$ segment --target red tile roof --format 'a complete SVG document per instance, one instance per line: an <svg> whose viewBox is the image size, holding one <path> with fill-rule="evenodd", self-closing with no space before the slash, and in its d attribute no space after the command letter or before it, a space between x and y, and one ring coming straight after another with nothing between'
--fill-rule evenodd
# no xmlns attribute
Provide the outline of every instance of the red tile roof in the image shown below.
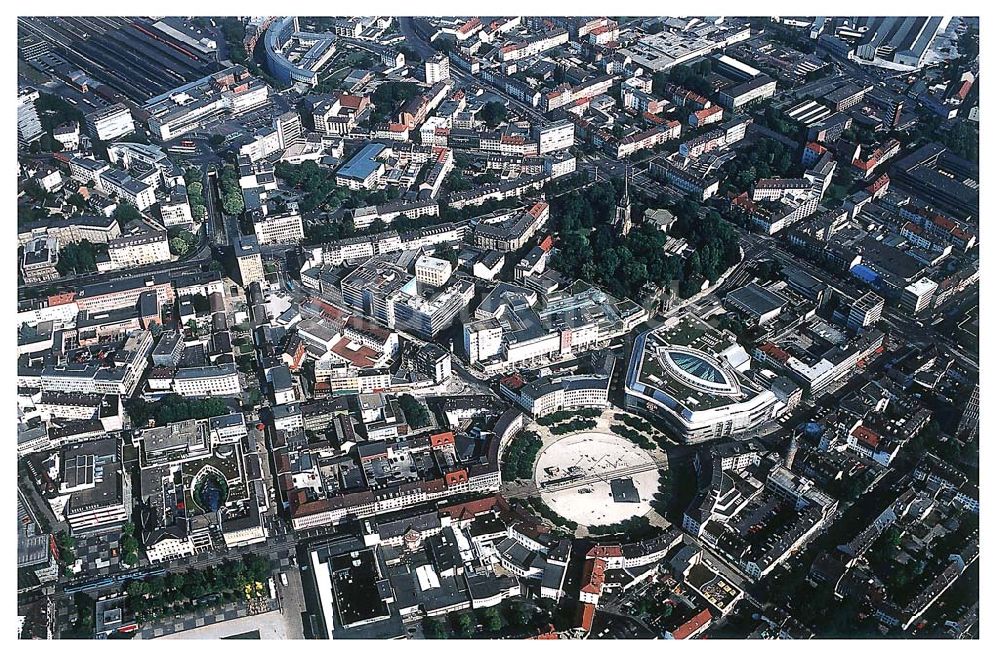
<svg viewBox="0 0 1000 658"><path fill-rule="evenodd" d="M580 627L589 632L592 627L594 618L596 611L596 607L592 604L586 603L581 606L581 616Z"/></svg>
<svg viewBox="0 0 1000 658"><path fill-rule="evenodd" d="M861 442L873 449L877 447L879 443L879 435L874 431L864 426L859 425L851 434L860 442Z"/></svg>
<svg viewBox="0 0 1000 658"><path fill-rule="evenodd" d="M599 545L591 548L585 556L588 558L622 557L622 549L620 545Z"/></svg>
<svg viewBox="0 0 1000 658"><path fill-rule="evenodd" d="M708 609L704 609L689 621L682 625L672 633L673 638L681 640L689 638L705 628L711 622L712 618L710 611Z"/></svg>
<svg viewBox="0 0 1000 658"><path fill-rule="evenodd" d="M602 559L589 559L584 566L583 577L582 581L584 584L581 588L581 592L600 595L603 590L605 576L606 562Z"/></svg>
<svg viewBox="0 0 1000 658"><path fill-rule="evenodd" d="M498 506L498 495L494 495L483 498L470 501L463 503L450 506L439 509L439 516L444 517L448 517L454 520L467 520L486 513Z"/></svg>

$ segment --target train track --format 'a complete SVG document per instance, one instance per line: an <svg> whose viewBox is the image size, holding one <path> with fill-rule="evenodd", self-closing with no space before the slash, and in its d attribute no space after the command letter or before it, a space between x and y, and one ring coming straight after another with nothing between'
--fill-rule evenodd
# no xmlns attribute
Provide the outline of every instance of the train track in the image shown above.
<svg viewBox="0 0 1000 658"><path fill-rule="evenodd" d="M589 485L599 482L608 482L612 479L633 475L659 469L668 465L668 460L660 458L651 463L635 465L594 474L562 482L548 486L543 482L541 487L534 485L526 488L535 492L557 492Z"/></svg>

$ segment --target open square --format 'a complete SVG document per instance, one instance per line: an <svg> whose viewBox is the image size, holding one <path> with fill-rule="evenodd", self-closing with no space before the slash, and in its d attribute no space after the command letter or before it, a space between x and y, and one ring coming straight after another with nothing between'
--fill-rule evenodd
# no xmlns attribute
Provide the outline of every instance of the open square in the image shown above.
<svg viewBox="0 0 1000 658"><path fill-rule="evenodd" d="M650 503L658 488L658 473L654 459L645 451L624 438L608 433L590 431L566 436L549 445L540 454L536 465L535 480L543 502L563 517L584 525L605 525L618 523L634 516L646 514L650 509ZM621 490L624 495L614 496L611 483Z"/></svg>

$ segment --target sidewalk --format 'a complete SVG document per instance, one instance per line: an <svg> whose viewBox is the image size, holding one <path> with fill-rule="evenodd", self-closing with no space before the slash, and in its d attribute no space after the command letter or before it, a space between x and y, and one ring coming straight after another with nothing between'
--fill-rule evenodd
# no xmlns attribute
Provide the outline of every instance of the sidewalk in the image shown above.
<svg viewBox="0 0 1000 658"><path fill-rule="evenodd" d="M203 611L185 614L177 618L166 619L155 622L147 622L142 624L140 630L135 637L139 639L153 639L197 629L217 623L255 616L248 613L248 606L246 601L230 603ZM265 614L278 611L278 601L274 599L268 599L266 612L258 614ZM237 630L233 634L241 632Z"/></svg>

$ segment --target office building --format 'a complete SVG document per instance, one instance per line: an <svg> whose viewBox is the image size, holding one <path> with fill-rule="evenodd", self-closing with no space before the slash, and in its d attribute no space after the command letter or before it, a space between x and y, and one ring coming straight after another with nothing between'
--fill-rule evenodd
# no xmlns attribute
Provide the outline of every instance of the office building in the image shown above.
<svg viewBox="0 0 1000 658"><path fill-rule="evenodd" d="M133 117L128 107L121 103L116 103L96 110L86 115L85 120L89 135L94 139L102 141L109 141L133 133L135 129Z"/></svg>
<svg viewBox="0 0 1000 658"><path fill-rule="evenodd" d="M253 224L255 233L258 243L262 245L273 244L292 244L300 242L304 237L303 221L298 211L273 215L269 214L254 218Z"/></svg>
<svg viewBox="0 0 1000 658"><path fill-rule="evenodd" d="M445 54L437 53L424 62L425 81L429 84L434 84L450 78L450 68L449 59Z"/></svg>
<svg viewBox="0 0 1000 658"><path fill-rule="evenodd" d="M19 89L17 104L18 140L19 146L25 146L40 138L44 134L35 104L39 97L38 91L32 88L26 88Z"/></svg>
<svg viewBox="0 0 1000 658"><path fill-rule="evenodd" d="M317 33L300 30L298 17L276 17L268 26L264 35L264 49L268 70L278 80L286 85L300 84L315 85L319 82L318 73L336 52L336 40L334 34L330 32Z"/></svg>
<svg viewBox="0 0 1000 658"><path fill-rule="evenodd" d="M720 105L731 111L738 111L748 105L774 96L776 89L777 82L773 79L766 75L760 75L750 80L737 84L722 90L719 95Z"/></svg>
<svg viewBox="0 0 1000 658"><path fill-rule="evenodd" d="M305 135L302 124L300 115L295 111L289 111L275 118L274 124L278 137L279 143L282 149L287 149L305 142Z"/></svg>
<svg viewBox="0 0 1000 658"><path fill-rule="evenodd" d="M233 247L241 285L247 287L254 282L263 283L265 279L260 249L256 236L250 236L240 235L234 243Z"/></svg>
<svg viewBox="0 0 1000 658"><path fill-rule="evenodd" d="M233 362L224 364L185 368L178 369L174 375L173 384L173 391L177 394L184 397L239 397L242 393L238 370Z"/></svg>
<svg viewBox="0 0 1000 658"><path fill-rule="evenodd" d="M54 236L34 238L24 245L21 269L25 283L39 283L60 277L57 267L59 259L59 242Z"/></svg>
<svg viewBox="0 0 1000 658"><path fill-rule="evenodd" d="M774 417L780 405L774 393L759 386L746 374L750 366L750 357L730 335L721 333L689 314L655 331L647 331L637 337L626 375L625 388L626 408L642 415L650 415L667 423L683 442L696 442L748 433Z"/></svg>
<svg viewBox="0 0 1000 658"><path fill-rule="evenodd" d="M112 168L104 171L100 174L99 181L104 192L135 207L140 211L148 208L156 202L156 190L155 186L132 177L129 173L120 169Z"/></svg>
<svg viewBox="0 0 1000 658"><path fill-rule="evenodd" d="M918 314L925 309L931 304L934 295L938 288L938 284L926 276L903 288L900 297L900 304L905 310L914 315Z"/></svg>
<svg viewBox="0 0 1000 658"><path fill-rule="evenodd" d="M418 281L434 287L440 287L446 284L452 273L452 267L449 261L424 255L420 255L415 262L415 273Z"/></svg>
<svg viewBox="0 0 1000 658"><path fill-rule="evenodd" d="M537 139L538 155L543 155L547 153L568 149L574 145L574 135L575 127L572 122L564 119L535 127Z"/></svg>
<svg viewBox="0 0 1000 658"><path fill-rule="evenodd" d="M138 220L128 225L122 235L108 241L108 254L110 262L106 268L115 270L139 267L156 263L169 261L171 257L169 246L168 232L144 220Z"/></svg>
<svg viewBox="0 0 1000 658"><path fill-rule="evenodd" d="M497 319L491 317L484 320L478 320L465 324L463 328L463 337L465 353L469 363L474 364L491 358L499 354L503 345L502 339L504 332L503 327Z"/></svg>
<svg viewBox="0 0 1000 658"><path fill-rule="evenodd" d="M159 216L165 228L180 227L191 227L193 223L193 218L185 185L176 185L165 195L160 197L158 201Z"/></svg>
<svg viewBox="0 0 1000 658"><path fill-rule="evenodd" d="M65 503L62 512L73 536L87 536L119 528L132 517L132 494L131 479L122 462L120 447L116 438L104 438L64 449L61 454L61 469L58 485L59 496Z"/></svg>
<svg viewBox="0 0 1000 658"><path fill-rule="evenodd" d="M881 318L884 305L884 299L878 295L869 291L857 299L851 301L849 305L849 313L847 323L848 327L856 331L859 331L873 325L878 322Z"/></svg>

